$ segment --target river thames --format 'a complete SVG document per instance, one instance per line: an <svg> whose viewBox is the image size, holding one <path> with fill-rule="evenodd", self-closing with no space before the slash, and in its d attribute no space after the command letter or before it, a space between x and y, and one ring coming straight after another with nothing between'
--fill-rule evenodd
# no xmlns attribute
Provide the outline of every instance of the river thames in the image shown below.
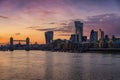
<svg viewBox="0 0 120 80"><path fill-rule="evenodd" d="M120 80L120 54L114 54L116 53L111 54L93 53L70 53L58 52L40 51L28 51L30 52L24 51L15 51L11 52L7 51L1 51L0 54L0 80Z"/></svg>

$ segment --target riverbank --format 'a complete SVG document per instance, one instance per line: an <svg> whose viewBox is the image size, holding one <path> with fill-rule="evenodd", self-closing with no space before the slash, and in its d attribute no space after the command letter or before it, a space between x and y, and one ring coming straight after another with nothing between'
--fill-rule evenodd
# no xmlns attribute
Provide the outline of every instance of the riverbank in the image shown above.
<svg viewBox="0 0 120 80"><path fill-rule="evenodd" d="M87 48L89 49L85 49L73 50L42 50L45 51L58 52L63 52L76 53L115 53L113 52L118 53L120 53L120 48Z"/></svg>
<svg viewBox="0 0 120 80"><path fill-rule="evenodd" d="M58 52L64 52L77 53L88 53L86 52L94 53L99 52L97 53L101 52L99 53L103 52L102 53L115 52L120 52L120 48L87 48L89 49L84 49L74 50L66 49L62 50L58 49L54 50L55 49L50 50L52 49L47 50L47 49L42 50L44 49L30 49L25 51L31 51L35 50L40 51L38 50L45 51ZM5 50L0 50L1 51L15 51L13 50L3 49ZM19 50L23 50L25 49L21 49ZM16 48L15 50L17 50Z"/></svg>

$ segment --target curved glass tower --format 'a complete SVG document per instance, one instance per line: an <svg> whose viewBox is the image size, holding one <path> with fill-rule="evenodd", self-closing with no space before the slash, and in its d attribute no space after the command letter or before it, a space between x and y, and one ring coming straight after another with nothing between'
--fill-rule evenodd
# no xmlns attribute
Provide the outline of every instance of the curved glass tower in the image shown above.
<svg viewBox="0 0 120 80"><path fill-rule="evenodd" d="M82 42L83 30L83 23L79 22L81 21L76 21L74 22L75 24L75 28L76 40L77 43L81 43Z"/></svg>

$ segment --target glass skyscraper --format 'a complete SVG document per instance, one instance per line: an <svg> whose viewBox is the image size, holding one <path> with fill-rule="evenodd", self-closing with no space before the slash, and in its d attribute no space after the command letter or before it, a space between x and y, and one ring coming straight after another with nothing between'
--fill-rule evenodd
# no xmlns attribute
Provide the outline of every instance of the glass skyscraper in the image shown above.
<svg viewBox="0 0 120 80"><path fill-rule="evenodd" d="M45 34L46 44L48 44L52 43L53 39L53 31L49 31L45 32Z"/></svg>
<svg viewBox="0 0 120 80"><path fill-rule="evenodd" d="M90 42L97 42L98 40L98 32L93 30L91 30L90 37Z"/></svg>
<svg viewBox="0 0 120 80"><path fill-rule="evenodd" d="M77 43L81 43L82 42L83 30L83 23L82 23L79 21L75 21L75 28L76 40Z"/></svg>
<svg viewBox="0 0 120 80"><path fill-rule="evenodd" d="M98 35L99 39L99 40L103 40L104 38L104 30L103 32L100 28L98 33L99 37Z"/></svg>

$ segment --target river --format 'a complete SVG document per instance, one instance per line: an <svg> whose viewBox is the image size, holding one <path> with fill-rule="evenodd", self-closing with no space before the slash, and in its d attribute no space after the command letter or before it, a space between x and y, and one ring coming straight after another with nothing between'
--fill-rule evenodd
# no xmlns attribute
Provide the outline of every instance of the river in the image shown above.
<svg viewBox="0 0 120 80"><path fill-rule="evenodd" d="M102 53L70 53L58 52L40 51L22 51L17 50L19 51L12 51L14 52L6 51L1 51L0 54L0 80L120 80L120 54L114 54L116 53L109 54L111 53L106 54Z"/></svg>

